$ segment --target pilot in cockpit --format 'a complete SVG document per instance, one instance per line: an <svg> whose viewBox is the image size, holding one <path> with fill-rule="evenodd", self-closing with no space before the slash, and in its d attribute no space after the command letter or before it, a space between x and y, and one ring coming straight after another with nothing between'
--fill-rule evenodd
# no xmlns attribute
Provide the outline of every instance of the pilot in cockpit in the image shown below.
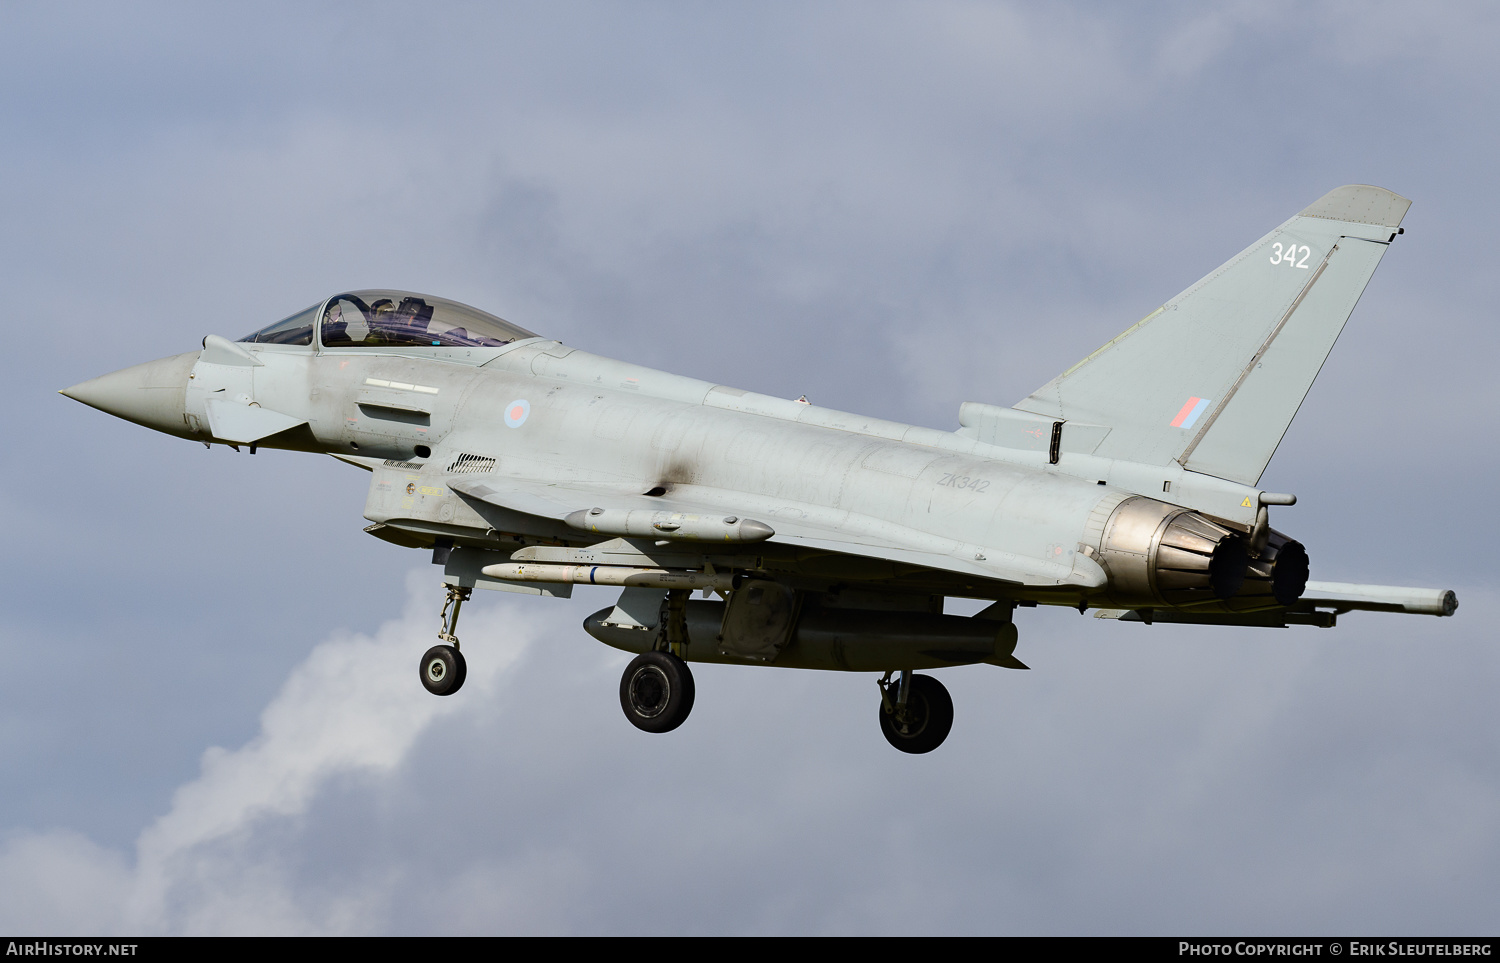
<svg viewBox="0 0 1500 963"><path fill-rule="evenodd" d="M373 302L370 306L367 322L369 332L366 338L366 343L400 343L400 339L394 336L398 327L395 322L395 304L390 298L383 298Z"/></svg>
<svg viewBox="0 0 1500 963"><path fill-rule="evenodd" d="M391 291L361 291L338 295L330 299L322 316L321 343L326 347L392 348L467 347L499 347L532 334L502 320L456 303ZM308 322L305 343L311 343L311 326ZM305 312L311 319L318 309L312 308Z"/></svg>
<svg viewBox="0 0 1500 963"><path fill-rule="evenodd" d="M428 330L434 311L433 307L420 298L414 297L403 297L394 314L394 324L404 342L412 344L424 344L428 342L429 336Z"/></svg>
<svg viewBox="0 0 1500 963"><path fill-rule="evenodd" d="M344 319L342 313L342 305L336 300L325 315L322 330L322 339L324 344L345 344L349 342L347 331L349 322Z"/></svg>

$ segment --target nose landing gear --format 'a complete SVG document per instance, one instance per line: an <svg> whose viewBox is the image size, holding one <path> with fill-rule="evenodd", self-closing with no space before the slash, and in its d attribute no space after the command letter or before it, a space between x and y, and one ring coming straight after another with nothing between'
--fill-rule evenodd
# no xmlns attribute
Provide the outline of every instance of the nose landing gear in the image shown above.
<svg viewBox="0 0 1500 963"><path fill-rule="evenodd" d="M461 687L466 677L466 662L459 649L446 645L432 646L423 656L420 669L423 686L431 693L437 695L451 695Z"/></svg>
<svg viewBox="0 0 1500 963"><path fill-rule="evenodd" d="M893 681L889 670L877 683L881 689L880 725L887 741L898 750L914 754L930 752L942 744L951 730L953 719L953 704L950 694L938 680L929 676L912 674L911 670L901 670L899 680Z"/></svg>
<svg viewBox="0 0 1500 963"><path fill-rule="evenodd" d="M422 684L431 694L443 696L450 695L460 690L466 677L466 661L459 648L459 641L455 633L459 612L463 602L471 598L472 588L449 586L441 615L442 626L438 636L441 644L431 647L422 657L419 668Z"/></svg>

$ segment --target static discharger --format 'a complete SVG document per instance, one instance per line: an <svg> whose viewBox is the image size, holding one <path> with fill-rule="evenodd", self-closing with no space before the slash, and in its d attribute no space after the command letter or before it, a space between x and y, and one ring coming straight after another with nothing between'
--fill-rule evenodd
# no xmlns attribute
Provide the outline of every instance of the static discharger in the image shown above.
<svg viewBox="0 0 1500 963"><path fill-rule="evenodd" d="M760 521L729 515L723 516L640 510L610 510L597 508L572 512L563 519L571 528L610 536L740 543L762 542L775 534L774 529Z"/></svg>

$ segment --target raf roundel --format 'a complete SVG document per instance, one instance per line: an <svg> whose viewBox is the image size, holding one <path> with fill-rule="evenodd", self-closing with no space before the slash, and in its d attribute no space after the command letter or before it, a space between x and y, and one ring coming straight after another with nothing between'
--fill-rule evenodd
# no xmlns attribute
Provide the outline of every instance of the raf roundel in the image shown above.
<svg viewBox="0 0 1500 963"><path fill-rule="evenodd" d="M519 399L509 403L506 407L504 415L505 424L509 427L514 428L520 427L527 419L530 409L529 402L523 399Z"/></svg>

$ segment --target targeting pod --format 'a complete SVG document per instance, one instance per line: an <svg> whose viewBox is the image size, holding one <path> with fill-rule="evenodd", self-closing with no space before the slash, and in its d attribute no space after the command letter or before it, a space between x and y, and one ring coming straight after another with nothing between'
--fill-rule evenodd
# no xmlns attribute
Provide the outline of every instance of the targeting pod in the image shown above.
<svg viewBox="0 0 1500 963"><path fill-rule="evenodd" d="M1013 623L930 613L842 610L804 612L788 627L789 638L764 657L749 655L726 636L725 603L693 600L685 605L686 644L681 653L685 661L736 664L771 664L781 667L867 672L896 668L921 669L986 662L1011 668L1026 668L1013 657L1018 633ZM585 630L596 639L615 648L638 653L652 649L656 638L655 617L647 624L634 623L616 606L595 611L584 623ZM654 613L658 604L654 600L645 607Z"/></svg>

